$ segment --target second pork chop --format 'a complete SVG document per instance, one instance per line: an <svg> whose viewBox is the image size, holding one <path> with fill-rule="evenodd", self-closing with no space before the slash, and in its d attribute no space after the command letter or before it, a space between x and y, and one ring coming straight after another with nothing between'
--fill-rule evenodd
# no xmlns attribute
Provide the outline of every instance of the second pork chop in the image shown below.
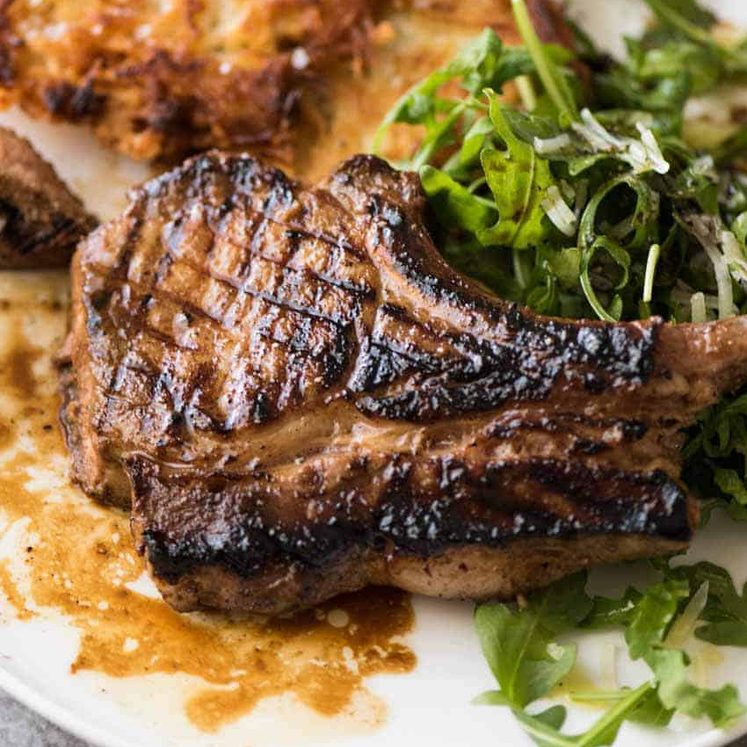
<svg viewBox="0 0 747 747"><path fill-rule="evenodd" d="M197 158L134 192L128 211L84 241L73 264L73 325L63 379L66 400L63 415L77 479L87 493L132 508L134 533L165 599L180 610L208 607L280 613L376 582L447 597L509 597L591 564L675 552L687 547L698 509L681 484L678 430L702 408L747 379L747 323L739 318L706 325L665 326L660 320L623 324L545 319L500 300L454 273L441 259L425 227L423 195L416 175L396 172L378 159L361 155L346 162L322 184L306 190L249 157L214 153Z"/></svg>

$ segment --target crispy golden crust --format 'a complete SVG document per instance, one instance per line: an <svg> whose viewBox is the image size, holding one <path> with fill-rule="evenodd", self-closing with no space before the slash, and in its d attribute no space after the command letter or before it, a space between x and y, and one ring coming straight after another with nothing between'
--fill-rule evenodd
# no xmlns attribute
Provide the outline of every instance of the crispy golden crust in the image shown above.
<svg viewBox="0 0 747 747"><path fill-rule="evenodd" d="M105 143L138 159L172 159L211 147L259 151L310 178L325 172L342 157L369 148L371 134L387 109L412 83L450 58L467 40L489 24L508 42L516 41L508 0L279 0L91 0L0 0L0 106L17 104L34 116L88 123ZM547 8L547 0L533 0L533 11L545 33L556 38L557 19Z"/></svg>
<svg viewBox="0 0 747 747"><path fill-rule="evenodd" d="M174 157L211 146L232 147L256 146L265 150L283 150L289 119L301 88L331 62L356 55L367 27L369 9L366 0L250 0L227 2L216 0L165 0L159 4L142 0L56 0L40 3L29 0L0 0L0 99L4 104L17 103L32 114L90 123L105 142L137 158Z"/></svg>

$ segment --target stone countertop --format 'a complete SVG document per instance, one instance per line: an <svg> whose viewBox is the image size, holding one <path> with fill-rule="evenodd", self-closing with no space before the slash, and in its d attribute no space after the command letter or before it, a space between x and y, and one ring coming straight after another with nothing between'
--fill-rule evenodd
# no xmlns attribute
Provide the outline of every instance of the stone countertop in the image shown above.
<svg viewBox="0 0 747 747"><path fill-rule="evenodd" d="M0 691L0 746L5 747L86 747L87 743L66 733L43 718Z"/></svg>
<svg viewBox="0 0 747 747"><path fill-rule="evenodd" d="M66 733L43 718L0 691L0 747L89 747L88 743ZM743 737L729 747L747 747L747 737Z"/></svg>

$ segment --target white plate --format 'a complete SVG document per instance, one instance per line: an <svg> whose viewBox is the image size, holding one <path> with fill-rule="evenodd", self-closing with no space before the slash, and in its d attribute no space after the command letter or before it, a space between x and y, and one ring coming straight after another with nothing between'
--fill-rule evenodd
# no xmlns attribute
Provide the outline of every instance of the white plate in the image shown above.
<svg viewBox="0 0 747 747"><path fill-rule="evenodd" d="M408 674L374 676L365 681L368 694L360 693L345 717L322 717L290 696L265 699L249 714L213 733L202 732L185 716L184 701L205 685L196 676L157 674L115 678L91 671L69 672L80 646L80 631L52 606L39 610L31 620L18 620L11 605L0 606L0 687L67 730L96 744L117 747L149 745L237 745L328 744L370 747L428 743L434 747L473 744L529 745L529 741L505 709L472 706L471 698L493 684L478 648L471 622L472 605L415 598L416 626L405 642L417 655L418 665ZM147 169L103 151L86 134L74 128L33 123L17 113L3 113L0 120L30 137L101 216L111 216L121 208L126 186L147 176ZM45 352L33 364L36 373L50 378L49 354L56 349L64 329L64 313L50 310L38 296L41 287L62 288L60 279L47 274L42 284L26 275L0 275L0 294L23 295L29 304L22 316L24 335ZM628 747L642 743L658 746L715 747L747 732L747 722L738 723L729 733L710 729L706 723L680 718L664 731L624 724L617 745ZM623 658L620 635L611 633L581 637L580 676L599 682L630 682L643 673ZM710 559L728 566L739 585L747 578L747 546L744 529L718 517L695 541L689 557ZM643 21L640 6L633 0L577 1L575 7L586 23L613 45L621 31L635 32ZM727 681L735 682L747 699L747 650L717 649L702 643L693 653L700 682L714 686ZM31 468L34 490L44 492L52 502L70 506L71 521L80 516L82 496L67 485L65 460L44 458ZM25 573L18 562L25 545L45 538L27 538L25 525L0 521L0 554L15 557L20 587ZM620 590L636 567L601 570L592 577L596 588L610 594ZM735 20L747 23L747 4L736 0L714 4ZM572 707L569 727L580 727L597 717L598 711ZM8 331L8 314L0 312L0 345ZM5 417L13 406L0 391L0 413ZM37 435L27 435L24 448L34 452ZM152 593L146 584L137 587L146 595ZM6 456L0 449L0 471Z"/></svg>

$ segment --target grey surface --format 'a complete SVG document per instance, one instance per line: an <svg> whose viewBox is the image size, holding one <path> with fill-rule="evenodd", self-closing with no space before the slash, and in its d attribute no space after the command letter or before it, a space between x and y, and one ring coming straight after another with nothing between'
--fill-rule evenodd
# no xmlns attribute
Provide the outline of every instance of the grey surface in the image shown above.
<svg viewBox="0 0 747 747"><path fill-rule="evenodd" d="M5 747L86 747L86 743L65 733L22 705L0 691L0 746Z"/></svg>
<svg viewBox="0 0 747 747"><path fill-rule="evenodd" d="M0 747L87 747L87 743L65 733L39 716L0 691ZM747 736L732 744L731 747L747 747Z"/></svg>

